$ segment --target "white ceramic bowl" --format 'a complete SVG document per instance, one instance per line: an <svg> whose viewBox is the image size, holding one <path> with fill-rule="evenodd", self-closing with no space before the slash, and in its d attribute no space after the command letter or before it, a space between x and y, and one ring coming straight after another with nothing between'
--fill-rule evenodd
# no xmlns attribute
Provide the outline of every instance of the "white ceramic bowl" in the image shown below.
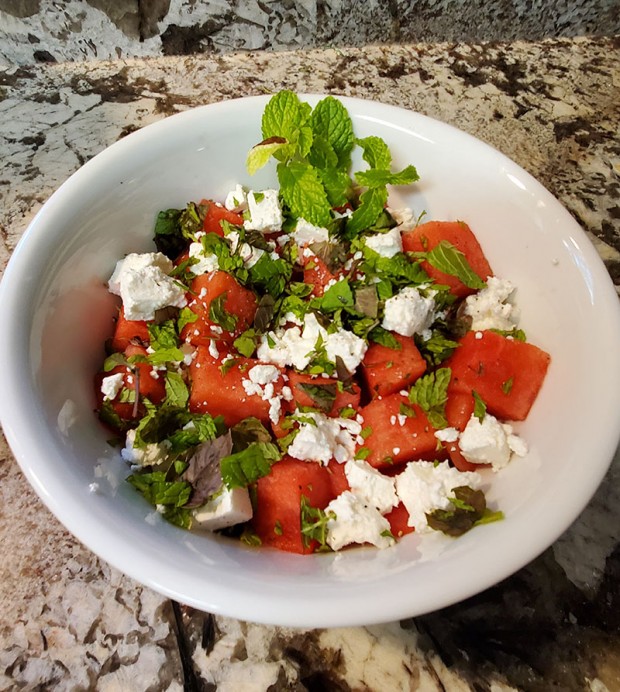
<svg viewBox="0 0 620 692"><path fill-rule="evenodd" d="M405 110L343 97L358 136L379 135L390 144L397 168L414 162L422 182L392 197L393 206L407 205L433 219L464 219L473 227L496 273L517 283L523 326L530 340L553 355L548 377L527 421L518 427L532 450L493 479L488 497L506 513L505 521L481 527L458 539L411 535L389 550L359 548L332 555L299 556L249 548L216 536L188 533L153 518L153 511L123 479L128 473L93 414L92 376L100 364L115 299L104 288L117 259L131 251L149 251L155 213L206 196L221 197L239 181L259 189L275 182L273 167L250 180L244 167L246 153L260 138L260 117L268 97L256 97L215 104L176 115L124 138L86 164L49 199L32 223L14 253L0 287L0 358L3 368L0 414L5 433L22 469L46 505L75 536L106 561L158 592L206 611L259 622L298 626L339 626L387 621L430 611L469 597L513 573L548 547L582 511L602 479L618 443L620 404L620 315L617 298L607 272L588 239L560 204L526 172L490 147L449 126ZM98 493L88 491L92 481L99 483Z"/></svg>

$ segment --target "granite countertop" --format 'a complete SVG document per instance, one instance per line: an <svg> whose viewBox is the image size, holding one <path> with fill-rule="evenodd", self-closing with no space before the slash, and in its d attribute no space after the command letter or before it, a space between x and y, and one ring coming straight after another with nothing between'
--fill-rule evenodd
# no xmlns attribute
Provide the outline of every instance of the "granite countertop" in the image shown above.
<svg viewBox="0 0 620 692"><path fill-rule="evenodd" d="M462 603L422 617L378 626L308 631L257 625L194 611L137 584L99 560L68 534L33 494L3 440L0 446L0 542L4 557L0 569L0 690L356 690L620 690L620 455L616 458L598 492L574 525L539 558L502 583ZM12 67L0 70L0 195L0 264L3 268L31 218L58 185L90 157L137 128L195 105L282 89L358 96L403 106L456 125L498 148L539 179L569 210L590 236L620 292L620 57L618 38L581 39L529 43L410 45L283 52L259 52L210 57L189 57Z"/></svg>

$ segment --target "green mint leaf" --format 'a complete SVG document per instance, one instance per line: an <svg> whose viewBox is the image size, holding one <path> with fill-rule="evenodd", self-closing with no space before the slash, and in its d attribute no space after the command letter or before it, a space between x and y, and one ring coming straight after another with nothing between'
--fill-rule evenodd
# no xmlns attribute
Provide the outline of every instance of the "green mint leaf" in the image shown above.
<svg viewBox="0 0 620 692"><path fill-rule="evenodd" d="M300 518L302 538L305 548L309 547L313 541L318 541L320 550L330 550L327 544L328 526L328 522L332 519L336 519L336 514L332 511L327 512L321 509L311 506L307 497L302 494L300 504Z"/></svg>
<svg viewBox="0 0 620 692"><path fill-rule="evenodd" d="M274 95L266 106L262 118L262 132L264 140L275 137L287 139L288 144L273 153L278 160L285 160L290 158L296 153L302 157L307 156L312 144L312 130L308 123L311 111L311 107L306 103L302 102L294 92L283 90Z"/></svg>
<svg viewBox="0 0 620 692"><path fill-rule="evenodd" d="M317 165L317 170L329 201L332 207L344 207L354 196L354 190L352 182L347 172L336 168L318 167Z"/></svg>
<svg viewBox="0 0 620 692"><path fill-rule="evenodd" d="M355 175L356 180L359 184L370 188L379 187L383 187L387 185L408 185L420 179L414 166L410 165L398 173L393 173L388 170L380 169L371 169L364 171L357 172Z"/></svg>
<svg viewBox="0 0 620 692"><path fill-rule="evenodd" d="M469 288L478 289L486 288L486 283L472 270L464 254L447 241L443 240L430 251L427 254L426 259L433 267L445 273L456 277Z"/></svg>
<svg viewBox="0 0 620 692"><path fill-rule="evenodd" d="M486 415L487 407L485 403L476 391L472 390L472 394L474 399L474 415L481 423Z"/></svg>
<svg viewBox="0 0 620 692"><path fill-rule="evenodd" d="M419 335L414 335L414 340L419 351L426 361L431 367L435 367L451 356L454 351L458 348L460 344L444 335L440 330L433 330L429 339L425 340Z"/></svg>
<svg viewBox="0 0 620 692"><path fill-rule="evenodd" d="M320 300L320 307L323 312L330 313L345 308L353 308L355 303L349 283L346 279L342 279L328 288L324 293Z"/></svg>
<svg viewBox="0 0 620 692"><path fill-rule="evenodd" d="M310 120L314 135L324 139L331 146L337 157L337 165L342 168L347 168L350 162L350 155L355 141L351 119L344 105L336 98L328 96L317 103L312 112Z"/></svg>
<svg viewBox="0 0 620 692"><path fill-rule="evenodd" d="M207 205L201 205L193 202L189 202L185 210L183 210L179 218L179 225L182 235L187 239L194 239L196 233L203 230L204 221L208 209Z"/></svg>
<svg viewBox="0 0 620 692"><path fill-rule="evenodd" d="M124 354L116 352L112 354L106 358L103 364L103 372L109 372L116 367L121 366L127 365L127 360Z"/></svg>
<svg viewBox="0 0 620 692"><path fill-rule="evenodd" d="M148 324L148 328L150 340L150 345L154 350L167 349L173 349L178 347L178 339L175 324L173 320L168 320L160 324Z"/></svg>
<svg viewBox="0 0 620 692"><path fill-rule="evenodd" d="M189 399L189 392L186 384L181 375L177 372L167 371L165 381L166 401L167 405L183 408L186 406Z"/></svg>
<svg viewBox="0 0 620 692"><path fill-rule="evenodd" d="M381 327L376 327L369 332L369 340L394 350L399 350L402 348L400 343L396 338L393 333Z"/></svg>
<svg viewBox="0 0 620 692"><path fill-rule="evenodd" d="M272 465L281 458L281 454L275 443L253 442L246 449L223 458L221 462L221 471L224 484L231 489L237 487L246 487L269 473Z"/></svg>
<svg viewBox="0 0 620 692"><path fill-rule="evenodd" d="M233 345L241 355L250 358L253 354L256 348L257 340L257 333L254 328L250 328L241 334L238 338L234 340Z"/></svg>
<svg viewBox="0 0 620 692"><path fill-rule="evenodd" d="M501 386L502 392L506 395L510 394L511 391L513 386L513 377L510 377L510 378L503 382Z"/></svg>
<svg viewBox="0 0 620 692"><path fill-rule="evenodd" d="M272 156L287 146L288 142L284 137L271 137L256 145L249 151L246 161L246 168L249 174L253 175L259 170L264 167Z"/></svg>
<svg viewBox="0 0 620 692"><path fill-rule="evenodd" d="M388 195L387 190L384 186L383 188L372 188L367 190L360 195L360 205L347 220L345 230L347 237L352 238L367 228L372 227L383 210L387 201Z"/></svg>
<svg viewBox="0 0 620 692"><path fill-rule="evenodd" d="M185 307L180 310L179 315L177 319L177 327L179 334L185 326L194 322L198 319L198 315L189 308Z"/></svg>
<svg viewBox="0 0 620 692"><path fill-rule="evenodd" d="M368 163L371 168L385 169L389 170L392 162L392 157L388 146L382 138L375 136L371 136L361 139L356 139L356 143L363 149L363 159Z"/></svg>
<svg viewBox="0 0 620 692"><path fill-rule="evenodd" d="M303 161L296 161L285 165L280 163L277 168L278 178L280 186L280 194L293 215L298 218L303 218L312 223L319 226L324 226L331 221L331 206L317 171L310 164Z"/></svg>
<svg viewBox="0 0 620 692"><path fill-rule="evenodd" d="M190 484L184 481L174 480L167 480L167 472L159 471L147 473L139 473L130 475L127 480L133 487L141 493L150 504L154 506L161 505L166 505L174 507L182 507L188 502L192 489Z"/></svg>
<svg viewBox="0 0 620 692"><path fill-rule="evenodd" d="M447 391L451 376L451 368L441 368L419 378L410 389L408 398L410 402L418 405L426 414L433 427L438 428L446 427L447 423L445 416L445 404L447 400Z"/></svg>
<svg viewBox="0 0 620 692"><path fill-rule="evenodd" d="M269 253L263 253L256 263L249 270L249 283L257 290L262 293L266 292L276 298L283 293L292 274L292 265L288 262L282 259L273 259Z"/></svg>
<svg viewBox="0 0 620 692"><path fill-rule="evenodd" d="M223 330L230 332L234 331L238 318L237 316L227 311L225 306L228 293L225 291L211 301L209 308L209 317L212 322L222 327Z"/></svg>
<svg viewBox="0 0 620 692"><path fill-rule="evenodd" d="M497 333L505 337L510 337L518 341L527 342L526 334L523 330L515 327L511 330L505 330L491 329L490 331Z"/></svg>

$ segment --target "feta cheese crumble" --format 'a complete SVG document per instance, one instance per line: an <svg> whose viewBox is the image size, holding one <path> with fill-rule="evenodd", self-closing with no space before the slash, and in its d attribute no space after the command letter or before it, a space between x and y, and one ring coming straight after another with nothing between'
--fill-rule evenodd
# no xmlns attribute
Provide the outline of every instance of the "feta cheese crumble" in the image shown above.
<svg viewBox="0 0 620 692"><path fill-rule="evenodd" d="M358 459L353 459L346 462L344 469L346 477L352 492L369 505L375 508L383 515L399 503L398 497L396 493L394 478L382 474L365 461Z"/></svg>
<svg viewBox="0 0 620 692"><path fill-rule="evenodd" d="M114 400L123 386L124 381L124 377L123 373L116 373L103 378L100 389L104 397L103 396L104 401L109 400Z"/></svg>
<svg viewBox="0 0 620 692"><path fill-rule="evenodd" d="M149 443L142 447L135 447L134 445L136 434L136 430L128 430L126 437L125 446L121 451L121 457L127 462L133 465L140 466L155 466L165 461L168 456L168 451L170 448L170 444L167 440L161 443Z"/></svg>
<svg viewBox="0 0 620 692"><path fill-rule="evenodd" d="M408 286L402 289L394 296L386 300L385 305L384 317L381 326L385 329L409 337L415 334L423 334L430 326L435 318L434 310L436 301L431 297L424 297L416 288Z"/></svg>
<svg viewBox="0 0 620 692"><path fill-rule="evenodd" d="M297 245L301 247L312 243L325 242L329 242L329 236L328 229L314 225L302 218L300 218L297 222L294 230L291 235Z"/></svg>
<svg viewBox="0 0 620 692"><path fill-rule="evenodd" d="M255 230L263 233L279 231L283 224L283 218L282 211L279 200L279 190L269 189L260 192L250 191L247 196L250 219L244 222L244 228L247 230Z"/></svg>
<svg viewBox="0 0 620 692"><path fill-rule="evenodd" d="M288 448L287 454L292 457L304 461L312 461L319 462L325 465L333 458L339 463L343 463L354 458L358 436L361 432L362 428L361 424L354 420L327 416L320 413L311 412L297 415L302 419L297 433Z"/></svg>
<svg viewBox="0 0 620 692"><path fill-rule="evenodd" d="M248 372L248 378L242 379L242 385L247 396L256 395L263 400L269 403L269 416L271 421L275 424L280 419L282 394L278 394L275 390L275 385L280 377L281 373L275 366L259 364L251 368Z"/></svg>
<svg viewBox="0 0 620 692"><path fill-rule="evenodd" d="M491 276L487 280L487 287L466 298L464 312L472 318L471 329L475 331L494 329L510 331L517 325L519 318L519 312L517 308L507 301L513 292L515 287L510 281Z"/></svg>
<svg viewBox="0 0 620 692"><path fill-rule="evenodd" d="M206 504L193 510L193 518L199 528L211 531L215 531L249 521L253 515L252 506L247 488L239 488L229 489L222 485L221 490L210 497Z"/></svg>
<svg viewBox="0 0 620 692"><path fill-rule="evenodd" d="M390 258L398 253L403 251L401 232L397 226L387 232L370 235L365 237L365 242L368 247L383 257Z"/></svg>
<svg viewBox="0 0 620 692"><path fill-rule="evenodd" d="M125 317L129 320L150 320L154 319L156 311L169 306L182 308L186 305L185 291L167 274L174 268L172 262L161 253L145 253L141 254L131 253L118 262L108 283L109 291L122 298Z"/></svg>
<svg viewBox="0 0 620 692"><path fill-rule="evenodd" d="M481 476L475 472L463 472L449 466L448 462L436 463L428 461L414 461L408 463L405 469L395 479L396 493L405 506L409 514L408 525L414 527L418 533L429 529L426 514L438 509L449 509L452 505L448 497L452 495L453 489L460 486L468 486L474 489L478 489L482 482Z"/></svg>
<svg viewBox="0 0 620 692"><path fill-rule="evenodd" d="M309 313L304 317L303 330L299 325L295 325L262 335L257 351L257 356L259 360L281 366L292 366L299 370L305 369L312 359L317 343L321 342L328 358L333 364L339 355L349 372L354 372L366 353L367 345L365 341L351 332L340 328L334 332L330 333L320 325L314 313Z"/></svg>
<svg viewBox="0 0 620 692"><path fill-rule="evenodd" d="M225 199L224 205L227 210L237 212L237 213L246 210L248 205L247 200L247 191L238 183L233 191L232 189L227 195Z"/></svg>
<svg viewBox="0 0 620 692"><path fill-rule="evenodd" d="M327 544L336 551L347 545L354 543L359 544L370 543L379 548L385 548L394 544L394 540L390 535L390 525L387 519L381 515L377 509L367 504L358 496L352 492L345 491L329 503L325 510L326 513L334 512L336 518L330 518L327 523Z"/></svg>
<svg viewBox="0 0 620 692"><path fill-rule="evenodd" d="M498 471L509 463L512 453L523 456L527 453L527 445L523 439L513 433L513 429L511 425L499 422L494 416L486 413L481 422L475 415L471 416L465 428L459 437L459 447L465 459L471 463L480 464L491 464L493 470Z"/></svg>
<svg viewBox="0 0 620 692"><path fill-rule="evenodd" d="M219 266L218 257L214 254L206 254L201 242L192 242L189 247L189 257L199 260L196 263L192 264L190 268L192 273L196 275L200 275L218 270Z"/></svg>

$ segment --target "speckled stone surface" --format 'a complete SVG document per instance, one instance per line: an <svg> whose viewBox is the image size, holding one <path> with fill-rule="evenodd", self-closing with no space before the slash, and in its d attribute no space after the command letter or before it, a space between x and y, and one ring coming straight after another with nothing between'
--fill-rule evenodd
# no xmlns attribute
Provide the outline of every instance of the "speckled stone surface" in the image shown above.
<svg viewBox="0 0 620 692"><path fill-rule="evenodd" d="M29 488L4 442L0 446L0 690L380 690L596 690L620 691L620 456L615 459L602 486L575 524L538 559L494 588L451 608L411 620L364 628L302 631L255 625L193 611L154 594L102 563L63 530ZM602 38L504 44L416 44L290 52L268 52L36 66L13 66L0 71L0 264L3 268L30 219L55 188L86 160L127 133L182 109L231 97L276 91L281 88L358 96L407 107L458 126L497 147L542 181L563 203L591 237L620 289L620 60L617 40Z"/></svg>
<svg viewBox="0 0 620 692"><path fill-rule="evenodd" d="M472 41L536 39L585 35L612 35L620 33L620 7L615 0L469 0L364 0L299 0L295 2L284 0L218 0L214 2L200 2L196 0L0 0L0 63L15 64L91 59L113 59L165 55L186 55L244 50L286 49L424 41Z"/></svg>

